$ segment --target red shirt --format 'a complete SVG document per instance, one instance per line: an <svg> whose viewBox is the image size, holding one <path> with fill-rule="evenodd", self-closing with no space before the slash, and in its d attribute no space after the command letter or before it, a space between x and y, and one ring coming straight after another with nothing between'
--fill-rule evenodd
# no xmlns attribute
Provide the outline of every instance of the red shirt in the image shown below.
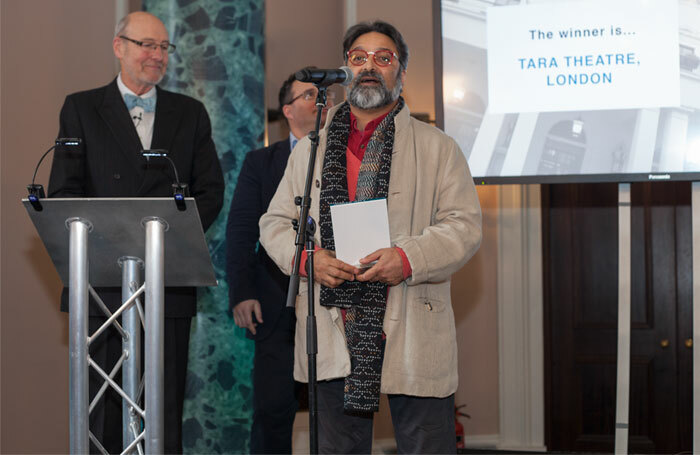
<svg viewBox="0 0 700 455"><path fill-rule="evenodd" d="M361 163L368 143L377 127L389 112L369 122L361 132L357 127L357 118L350 112L350 119L351 127L346 150L346 170L349 201L353 202L356 196L357 184ZM402 271L404 280L411 276L412 272L410 264L404 251L400 248L396 247L402 259ZM300 276L306 276L306 251L303 251L300 266ZM320 249L317 245L316 249Z"/></svg>

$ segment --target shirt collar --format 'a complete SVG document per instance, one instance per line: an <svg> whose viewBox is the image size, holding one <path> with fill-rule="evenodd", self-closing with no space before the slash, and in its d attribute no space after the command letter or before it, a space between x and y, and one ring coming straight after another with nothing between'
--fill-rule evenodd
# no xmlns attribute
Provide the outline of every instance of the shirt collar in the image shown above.
<svg viewBox="0 0 700 455"><path fill-rule="evenodd" d="M365 127L364 131L374 131L381 122L391 111L389 111L383 115L374 119L368 123ZM354 131L360 132L357 127L357 119L351 111L350 113L351 129Z"/></svg>
<svg viewBox="0 0 700 455"><path fill-rule="evenodd" d="M299 140L294 134L290 132L289 134L290 150L293 150Z"/></svg>
<svg viewBox="0 0 700 455"><path fill-rule="evenodd" d="M130 89L125 85L123 81L121 75L121 71L117 78L117 84L122 97L123 98L125 94L130 94L136 96L140 96L141 98L145 98L156 97L156 87L154 86L147 92L141 95L137 95Z"/></svg>

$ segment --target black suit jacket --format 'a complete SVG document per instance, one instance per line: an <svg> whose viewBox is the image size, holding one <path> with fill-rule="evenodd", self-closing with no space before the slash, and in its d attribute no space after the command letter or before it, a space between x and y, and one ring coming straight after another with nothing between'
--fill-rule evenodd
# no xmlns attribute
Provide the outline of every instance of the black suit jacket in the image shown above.
<svg viewBox="0 0 700 455"><path fill-rule="evenodd" d="M274 143L268 147L252 151L247 154L240 173L230 209L226 232L227 246L227 279L229 286L229 296L230 308L247 299L256 299L260 302L264 323L257 326L255 337L248 331L247 336L256 340L262 340L274 330L282 310L285 306L289 277L283 274L259 243L259 219L266 211L283 175L290 153L289 139Z"/></svg>
<svg viewBox="0 0 700 455"><path fill-rule="evenodd" d="M172 197L173 170L166 160L147 160L141 156L142 146L132 120L120 93L116 79L106 86L69 95L66 99L60 114L59 137L82 137L82 146L56 150L51 170L48 197ZM223 204L224 180L212 137L210 121L204 105L193 98L157 88L157 99L151 149L167 149L177 169L180 181L189 185L190 193L196 200L204 230L213 223ZM169 317L190 316L196 314L196 290L192 288L167 288L165 298L165 315ZM98 291L110 309L116 309L122 299L119 288L105 288Z"/></svg>

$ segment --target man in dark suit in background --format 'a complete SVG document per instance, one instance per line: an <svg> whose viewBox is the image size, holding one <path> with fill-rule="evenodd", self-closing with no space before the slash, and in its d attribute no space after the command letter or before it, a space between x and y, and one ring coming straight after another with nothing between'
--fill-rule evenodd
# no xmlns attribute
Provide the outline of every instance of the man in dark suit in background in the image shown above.
<svg viewBox="0 0 700 455"><path fill-rule="evenodd" d="M121 67L120 75L105 87L68 95L61 111L59 137L82 137L82 145L76 150L58 150L52 165L49 187L49 197L170 197L174 194L171 186L176 178L168 161L147 160L140 154L143 149L166 149L178 172L180 181L189 185L190 193L196 200L204 230L213 223L223 203L224 180L211 133L209 117L202 103L192 98L164 90L156 86L162 79L167 68L168 54L174 50L164 24L152 14L135 11L118 23L112 47ZM164 447L166 453L182 453L182 415L191 317L196 314L196 288L167 288L165 292L164 395L165 436ZM121 399L111 388L90 416L90 429L110 453L122 452ZM121 339L115 329L109 329L90 345L90 354L107 372L122 353ZM121 305L121 289L105 288L97 291L110 310L114 311ZM90 333L106 320L92 301L90 307ZM92 370L90 376L91 398L103 382ZM67 292L62 297L62 310L67 311Z"/></svg>
<svg viewBox="0 0 700 455"><path fill-rule="evenodd" d="M249 152L242 166L229 214L227 226L227 275L230 303L236 325L247 329L247 336L255 341L253 380L253 397L254 413L250 445L251 453L292 453L292 428L298 404L293 376L295 317L294 308L286 308L285 304L289 278L280 271L261 246L257 248L259 235L258 221L265 212L283 175L290 152L298 140L305 136L314 128L317 110L315 103L317 90L312 84L295 81L293 73L283 84L279 93L279 106L290 128L290 136L267 147ZM332 107L335 93L328 92L328 107ZM324 108L321 127L325 122L326 113Z"/></svg>

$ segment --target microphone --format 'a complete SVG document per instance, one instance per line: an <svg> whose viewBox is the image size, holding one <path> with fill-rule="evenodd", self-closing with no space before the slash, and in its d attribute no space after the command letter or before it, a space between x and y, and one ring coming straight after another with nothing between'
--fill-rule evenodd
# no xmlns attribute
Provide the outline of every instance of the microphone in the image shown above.
<svg viewBox="0 0 700 455"><path fill-rule="evenodd" d="M182 211L186 210L184 199L189 196L188 184L180 183L178 173L175 165L171 158L168 155L168 151L164 149L150 149L148 150L142 150L141 153L148 161L151 157L158 158L163 158L169 161L174 173L175 179L175 183L172 184L173 192L173 196L178 210Z"/></svg>
<svg viewBox="0 0 700 455"><path fill-rule="evenodd" d="M350 68L346 66L343 66L338 69L303 69L295 73L296 80L302 82L309 82L319 86L324 86L326 87L336 83L339 83L344 86L349 85L353 78L353 74Z"/></svg>
<svg viewBox="0 0 700 455"><path fill-rule="evenodd" d="M57 138L54 145L51 147L42 155L35 168L31 184L27 185L28 195L28 199L33 207L37 211L42 211L43 209L39 200L46 197L44 189L41 184L35 184L35 179L40 165L46 156L58 146L79 146L82 142L82 138Z"/></svg>
<svg viewBox="0 0 700 455"><path fill-rule="evenodd" d="M82 139L80 138L58 138L55 142L55 146L78 146L82 143Z"/></svg>
<svg viewBox="0 0 700 455"><path fill-rule="evenodd" d="M133 115L131 119L135 121L138 120L138 123L135 124L138 125L142 120L142 116L143 112L140 112L139 115Z"/></svg>
<svg viewBox="0 0 700 455"><path fill-rule="evenodd" d="M147 150L142 150L141 154L148 159L148 158L153 157L158 157L169 158L167 150L163 149L151 149ZM174 169L177 181L177 172L175 168Z"/></svg>

